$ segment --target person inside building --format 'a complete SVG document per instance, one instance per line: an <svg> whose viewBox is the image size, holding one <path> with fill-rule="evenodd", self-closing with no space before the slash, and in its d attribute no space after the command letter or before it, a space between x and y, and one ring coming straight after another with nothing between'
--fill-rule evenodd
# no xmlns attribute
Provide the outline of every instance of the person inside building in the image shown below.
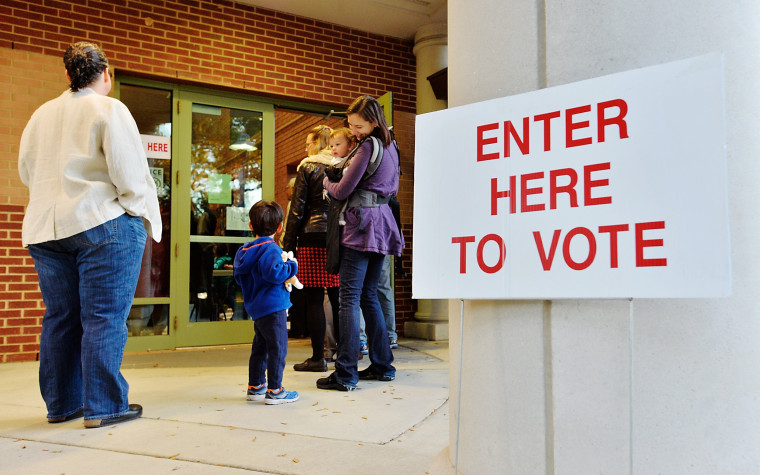
<svg viewBox="0 0 760 475"><path fill-rule="evenodd" d="M137 284L147 235L160 242L162 226L156 190L136 123L124 103L107 96L112 86L108 60L99 46L84 41L68 46L63 58L70 89L37 109L23 131L19 148L19 172L21 180L29 189L29 201L22 227L22 242L33 258L45 307L40 340L39 383L49 422L58 423L84 417L85 428L96 428L132 420L141 416L143 407L128 402L129 386L120 370L128 333L126 323Z"/></svg>

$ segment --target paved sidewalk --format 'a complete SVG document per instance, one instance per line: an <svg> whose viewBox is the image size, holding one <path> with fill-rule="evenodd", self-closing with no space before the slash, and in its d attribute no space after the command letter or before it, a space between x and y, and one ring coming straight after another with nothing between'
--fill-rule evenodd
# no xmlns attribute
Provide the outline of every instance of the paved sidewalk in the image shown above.
<svg viewBox="0 0 760 475"><path fill-rule="evenodd" d="M448 378L448 343L402 339L394 353L397 376L394 382L360 381L358 390L346 393L316 389L315 380L328 373L296 373L291 366L311 355L308 340L290 340L288 363L283 380L286 389L299 391L299 402L269 407L262 402L245 402L249 346L220 347L130 354L124 358L123 372L130 385L130 402L142 404L145 412L141 420L99 429L83 429L82 420L48 425L37 381L38 363L0 363L0 474L159 474L163 473L222 474L249 473L304 474L453 474L446 458L449 443ZM358 365L362 368L368 364L366 357Z"/></svg>

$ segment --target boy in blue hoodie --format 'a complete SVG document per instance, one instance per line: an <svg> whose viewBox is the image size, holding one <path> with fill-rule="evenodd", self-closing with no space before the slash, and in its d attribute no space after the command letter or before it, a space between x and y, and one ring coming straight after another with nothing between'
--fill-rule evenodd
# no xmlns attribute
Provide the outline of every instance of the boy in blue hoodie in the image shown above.
<svg viewBox="0 0 760 475"><path fill-rule="evenodd" d="M255 235L254 241L247 243L237 251L234 262L234 278L242 289L245 309L254 321L254 336L249 364L249 375L247 401L265 400L266 404L278 404L294 402L300 397L296 391L286 391L281 385L287 351L287 309L291 306L289 293L284 285L285 281L294 276L298 270L296 261L284 259L282 250L275 242L274 235L281 231L283 224L283 210L277 202L262 200L253 205L249 212L249 225Z"/></svg>

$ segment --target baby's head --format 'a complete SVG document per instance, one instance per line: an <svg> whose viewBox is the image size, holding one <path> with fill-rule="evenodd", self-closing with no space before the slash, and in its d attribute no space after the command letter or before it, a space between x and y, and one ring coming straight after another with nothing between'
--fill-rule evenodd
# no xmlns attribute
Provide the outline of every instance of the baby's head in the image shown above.
<svg viewBox="0 0 760 475"><path fill-rule="evenodd" d="M355 144L355 139L348 128L343 127L333 130L330 136L329 143L333 157L340 158L346 157L353 148Z"/></svg>

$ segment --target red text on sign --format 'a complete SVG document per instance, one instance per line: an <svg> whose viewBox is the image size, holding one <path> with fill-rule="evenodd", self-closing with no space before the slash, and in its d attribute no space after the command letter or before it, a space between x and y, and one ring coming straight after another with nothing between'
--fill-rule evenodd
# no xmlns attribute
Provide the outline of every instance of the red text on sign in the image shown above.
<svg viewBox="0 0 760 475"><path fill-rule="evenodd" d="M531 122L530 117L523 117L519 132L513 122L509 120L503 122L503 133L498 133L502 126L499 122L486 124L477 127L476 145L477 149L477 162L511 157L513 141L522 155L530 155L530 144ZM617 129L619 139L628 139L628 128L625 119L628 109L626 101L622 99L616 99L597 103L595 108L596 118L596 141L600 143L607 141L607 128L614 125ZM579 107L569 108L564 111L564 147L568 148L593 144L593 134L588 116L592 111L592 105L588 104ZM562 111L553 111L534 115L532 123L540 123L542 127L543 151L550 151L553 145L551 129L555 119L562 117ZM487 153L483 150L487 145L498 144L501 138L503 145L503 154L496 151Z"/></svg>
<svg viewBox="0 0 760 475"><path fill-rule="evenodd" d="M148 142L147 145L147 150L150 151L159 152L163 152L168 153L169 151L168 146L169 148L169 144L165 143L155 142Z"/></svg>
<svg viewBox="0 0 760 475"><path fill-rule="evenodd" d="M501 236L494 234L487 234L478 243L476 256L478 265L481 270L486 273L494 273L501 270L506 259L506 246ZM473 236L452 237L452 244L459 244L460 260L460 273L463 274L467 272L467 244L475 242L476 238ZM485 262L484 255L484 247L490 243L499 247L499 258L491 265Z"/></svg>
<svg viewBox="0 0 760 475"><path fill-rule="evenodd" d="M545 271L551 270L559 243L562 238L562 257L567 266L575 270L583 270L589 267L595 260L597 252L597 239L590 229L583 227L576 227L567 232L563 239L561 230L554 230L548 248L540 232L534 230L533 234L542 266ZM645 239L644 232L665 229L665 221L635 223L635 267L646 267L667 266L667 258L644 258L644 250L649 247L663 247L664 239ZM598 230L599 234L609 234L610 252L610 268L617 268L619 260L618 234L629 230L629 224L621 224L608 226L599 226ZM575 238L586 240L588 250L586 256L579 260L575 260L570 252L571 243Z"/></svg>
<svg viewBox="0 0 760 475"><path fill-rule="evenodd" d="M542 211L546 210L546 200L541 201L540 197L544 194L544 189L548 185L548 199L550 209L556 209L558 205L558 196L565 194L570 207L579 207L577 184L579 180L579 173L571 167L549 171L548 184L543 183L547 174L543 171L519 175L519 189L517 176L508 177L509 188L500 188L498 178L491 178L491 215L497 215L499 199L505 198L509 200L509 208L511 215L517 212L518 196L520 205L520 212L524 213L529 212ZM582 188L583 206L603 205L612 203L611 196L597 196L592 189L609 186L609 178L599 178L596 173L610 170L610 162L606 162L584 166L582 173L583 183Z"/></svg>

